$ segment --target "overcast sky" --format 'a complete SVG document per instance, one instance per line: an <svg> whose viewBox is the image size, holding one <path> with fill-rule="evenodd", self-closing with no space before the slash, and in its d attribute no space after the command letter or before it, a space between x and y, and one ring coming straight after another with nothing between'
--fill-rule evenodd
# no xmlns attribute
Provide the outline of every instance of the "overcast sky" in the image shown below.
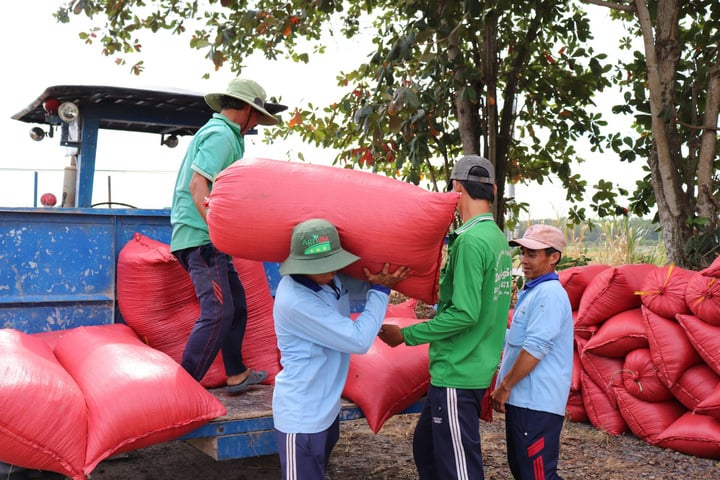
<svg viewBox="0 0 720 480"><path fill-rule="evenodd" d="M33 206L35 175L38 180L38 193L51 192L61 198L63 169L69 162L65 149L59 146L56 138L34 143L29 136L30 125L10 118L29 104L51 85L70 84L108 84L133 87L171 87L199 92L222 91L233 76L229 71L214 72L210 80L201 79L202 74L210 70L209 62L198 52L190 49L185 38L157 34L144 44L145 71L140 77L131 74L128 66L117 66L112 58L101 56L98 46L85 46L77 35L83 25L77 16L69 25L57 24L51 15L60 3L56 0L14 1L0 18L0 36L5 88L0 91L0 126L3 154L0 158L0 207ZM189 139L183 139L175 150L160 146L160 139L137 134L105 133L100 136L93 202L107 201L107 176L112 177L112 199L146 208L169 207L176 171ZM254 58L243 71L243 76L254 79L264 86L269 95L279 96L291 108L312 102L318 105L325 105L328 99L338 97L335 77L341 70L350 71L371 47L338 39L328 44L328 54L314 57L310 66L290 62L274 63ZM517 187L517 199L533 204L529 217L561 218L567 210L562 189L546 182L543 186ZM602 177L631 190L642 174L639 164L630 166L611 158L595 156L579 170L592 184ZM307 162L328 163L334 158L332 153L295 142L266 146L250 136L246 149L246 155L284 159L295 156L301 149ZM598 37L610 48L615 45L613 33L618 31L601 7L588 6L595 13Z"/></svg>

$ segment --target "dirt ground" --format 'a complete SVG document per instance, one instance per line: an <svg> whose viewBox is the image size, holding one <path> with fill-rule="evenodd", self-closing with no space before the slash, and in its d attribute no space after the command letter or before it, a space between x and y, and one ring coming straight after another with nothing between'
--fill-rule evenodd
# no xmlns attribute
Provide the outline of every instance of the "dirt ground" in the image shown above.
<svg viewBox="0 0 720 480"><path fill-rule="evenodd" d="M655 447L631 435L611 436L596 429L591 424L566 421L561 438L559 473L566 480L720 480L720 459L715 460L689 456L672 450ZM280 480L280 469L277 455L272 455L227 461L216 461L190 444L182 441L173 441L130 452L101 462L90 476L92 480ZM341 422L341 437L331 456L327 480L405 480L418 478L412 456L412 439L417 413L391 417L377 434L373 433L364 419ZM482 444L486 480L508 480L512 478L507 466L503 414L494 413L492 422L481 422ZM7 480L62 479L60 475L29 471L7 475ZM435 312L420 303L416 308L417 318L428 318Z"/></svg>
<svg viewBox="0 0 720 480"><path fill-rule="evenodd" d="M654 447L631 435L610 436L595 429L590 424L566 422L562 437L559 473L567 480L656 480L675 479L698 480L720 479L720 467L718 461L690 456L670 450ZM92 474L90 480L196 480L200 479L247 480L276 480L280 478L279 464L277 455L218 462L187 443L175 441L131 452L122 457L103 461ZM411 453L412 434L417 414L395 416L386 423L378 434L374 434L363 419L341 423L341 438L332 455L328 475L328 480L401 480L417 478ZM504 420L502 415L495 414L493 422L482 424L482 445L485 464L485 478L489 480L511 480L505 457Z"/></svg>

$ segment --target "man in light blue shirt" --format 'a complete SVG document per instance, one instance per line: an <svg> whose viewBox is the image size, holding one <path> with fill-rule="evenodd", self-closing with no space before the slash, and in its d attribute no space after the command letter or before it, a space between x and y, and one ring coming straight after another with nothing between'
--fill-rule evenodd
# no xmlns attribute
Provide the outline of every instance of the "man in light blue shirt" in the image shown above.
<svg viewBox="0 0 720 480"><path fill-rule="evenodd" d="M339 416L342 392L348 375L350 355L364 353L371 347L385 316L391 287L408 276L410 270L401 266L391 274L387 263L379 273L373 274L364 268L367 282L337 272L360 258L342 249L337 229L325 219L312 219L300 223L293 229L289 256L279 267L283 276L277 287L273 313L282 369L276 377L273 398L273 415L283 479L302 480L324 480L330 454L339 437ZM350 317L350 297L366 296L365 310L353 321Z"/></svg>
<svg viewBox="0 0 720 480"><path fill-rule="evenodd" d="M510 246L519 246L521 250L521 265L526 281L525 287L519 292L511 324L506 336L504 351L495 389L491 395L491 401L494 409L505 414L508 463L515 480L561 479L557 473L560 439L571 382L573 362L573 321L570 303L566 292L560 283L555 269L566 243L563 233L555 227L544 225L532 225L520 239L510 240Z"/></svg>

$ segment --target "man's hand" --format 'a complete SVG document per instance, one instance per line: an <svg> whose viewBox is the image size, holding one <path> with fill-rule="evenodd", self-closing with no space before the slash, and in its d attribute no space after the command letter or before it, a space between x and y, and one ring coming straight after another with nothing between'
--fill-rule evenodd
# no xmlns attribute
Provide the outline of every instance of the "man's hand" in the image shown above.
<svg viewBox="0 0 720 480"><path fill-rule="evenodd" d="M385 343L391 347L395 347L400 344L404 343L404 337L401 330L397 325L391 324L383 324L377 336Z"/></svg>
<svg viewBox="0 0 720 480"><path fill-rule="evenodd" d="M389 271L390 267L390 263L385 263L381 271L376 273L371 273L367 267L363 267L364 272L368 281L368 282L385 286L391 288L398 282L407 278L412 272L410 268L406 266L401 266L391 273Z"/></svg>
<svg viewBox="0 0 720 480"><path fill-rule="evenodd" d="M501 413L505 413L505 405L509 397L510 389L505 386L501 384L490 394L490 402L494 410Z"/></svg>

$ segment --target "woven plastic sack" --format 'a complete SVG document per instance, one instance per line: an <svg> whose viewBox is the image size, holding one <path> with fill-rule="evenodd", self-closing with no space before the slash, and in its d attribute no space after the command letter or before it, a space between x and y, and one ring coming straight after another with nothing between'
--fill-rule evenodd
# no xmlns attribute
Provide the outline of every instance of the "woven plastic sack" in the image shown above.
<svg viewBox="0 0 720 480"><path fill-rule="evenodd" d="M720 458L720 420L706 415L694 414L690 412L686 412L657 437L657 445L665 448L669 448L690 455L716 459Z"/></svg>
<svg viewBox="0 0 720 480"><path fill-rule="evenodd" d="M688 282L696 273L673 265L669 265L649 272L644 284L640 292L642 304L655 313L666 318L673 318L676 313L691 313L686 302L686 291Z"/></svg>
<svg viewBox="0 0 720 480"><path fill-rule="evenodd" d="M640 291L649 273L659 267L648 264L627 264L606 269L598 273L591 281L585 289L578 308L577 324L585 326L600 324L614 315L641 306L641 297L636 293Z"/></svg>
<svg viewBox="0 0 720 480"><path fill-rule="evenodd" d="M168 244L153 239L136 232L132 239L125 244L119 253L117 269L117 287L119 308L125 323L131 327L144 343L172 357L180 364L187 339L199 314L199 304L189 275L171 252ZM219 353L201 382L205 387L215 387L225 385L226 377L221 355Z"/></svg>
<svg viewBox="0 0 720 480"><path fill-rule="evenodd" d="M657 368L652 360L651 354L649 348L639 348L628 353L624 359L623 376L623 385L626 391L639 400L647 402L663 402L676 399L670 390L659 377Z"/></svg>
<svg viewBox="0 0 720 480"><path fill-rule="evenodd" d="M357 404L364 414L371 429L376 433L380 430L387 419L407 408L426 394L430 382L429 369L428 344L410 347L402 344L394 348L388 346L377 337L367 353L351 356L348 378L342 396ZM403 327L422 321L412 318L386 318L383 322Z"/></svg>
<svg viewBox="0 0 720 480"><path fill-rule="evenodd" d="M640 348L648 348L647 335L644 326L642 313L640 308L634 308L614 315L604 322L593 336L589 340L585 346L583 351L606 357L616 357L623 358L631 351Z"/></svg>
<svg viewBox="0 0 720 480"><path fill-rule="evenodd" d="M608 433L612 435L619 435L626 432L628 427L617 406L617 402L611 402L607 393L601 388L584 372L582 374L582 388L581 392L586 412L591 424L597 429Z"/></svg>
<svg viewBox="0 0 720 480"><path fill-rule="evenodd" d="M621 388L617 388L615 395L621 415L634 435L643 440L653 445L658 442L658 437L688 410L673 398L660 402L648 402L638 398Z"/></svg>
<svg viewBox="0 0 720 480"><path fill-rule="evenodd" d="M720 326L715 326L707 323L693 315L687 315L679 314L675 316L695 349L709 367L713 369L716 373L720 374Z"/></svg>
<svg viewBox="0 0 720 480"><path fill-rule="evenodd" d="M708 324L716 326L720 326L720 277L714 276L707 276L700 272L694 274L688 281L685 293L685 301L690 311L696 316Z"/></svg>
<svg viewBox="0 0 720 480"><path fill-rule="evenodd" d="M676 321L659 316L645 307L642 307L643 316L647 334L650 351L654 363L658 369L658 374L667 387L672 387L684 373L689 368L702 362L702 358L698 354L688 336L683 329Z"/></svg>
<svg viewBox="0 0 720 480"><path fill-rule="evenodd" d="M323 218L334 224L338 230L343 247L362 258L343 270L350 275L364 279L363 266L374 272L380 270L385 262L389 262L392 269L405 264L413 270L413 275L394 286L397 291L431 305L437 303L437 288L445 236L452 221L459 196L455 192L443 193L431 192L411 184L373 173L327 166L263 159L250 159L236 162L219 174L214 183L209 200L208 224L211 240L217 248L234 256L263 261L282 262L289 254L292 228L300 222L313 218Z"/></svg>
<svg viewBox="0 0 720 480"><path fill-rule="evenodd" d="M82 391L75 381L60 364L43 338L10 329L0 329L0 412L0 461L25 468L57 472L77 480L85 478L83 467L85 458L88 416Z"/></svg>
<svg viewBox="0 0 720 480"><path fill-rule="evenodd" d="M104 459L116 453L142 448L177 438L227 412L221 403L169 356L142 343L128 326L120 324L107 325L76 328L59 338L55 351L58 360L80 387L87 406L87 447L83 469L88 474Z"/></svg>
<svg viewBox="0 0 720 480"><path fill-rule="evenodd" d="M591 265L578 266L565 269L558 272L560 282L567 292L573 312L578 309L582 296L587 286L594 277L602 271L610 267L610 265L604 264L589 264Z"/></svg>
<svg viewBox="0 0 720 480"><path fill-rule="evenodd" d="M696 409L699 404L712 395L720 380L720 376L704 363L700 363L689 368L684 372L675 384L670 387L673 394L685 407L692 411Z"/></svg>

